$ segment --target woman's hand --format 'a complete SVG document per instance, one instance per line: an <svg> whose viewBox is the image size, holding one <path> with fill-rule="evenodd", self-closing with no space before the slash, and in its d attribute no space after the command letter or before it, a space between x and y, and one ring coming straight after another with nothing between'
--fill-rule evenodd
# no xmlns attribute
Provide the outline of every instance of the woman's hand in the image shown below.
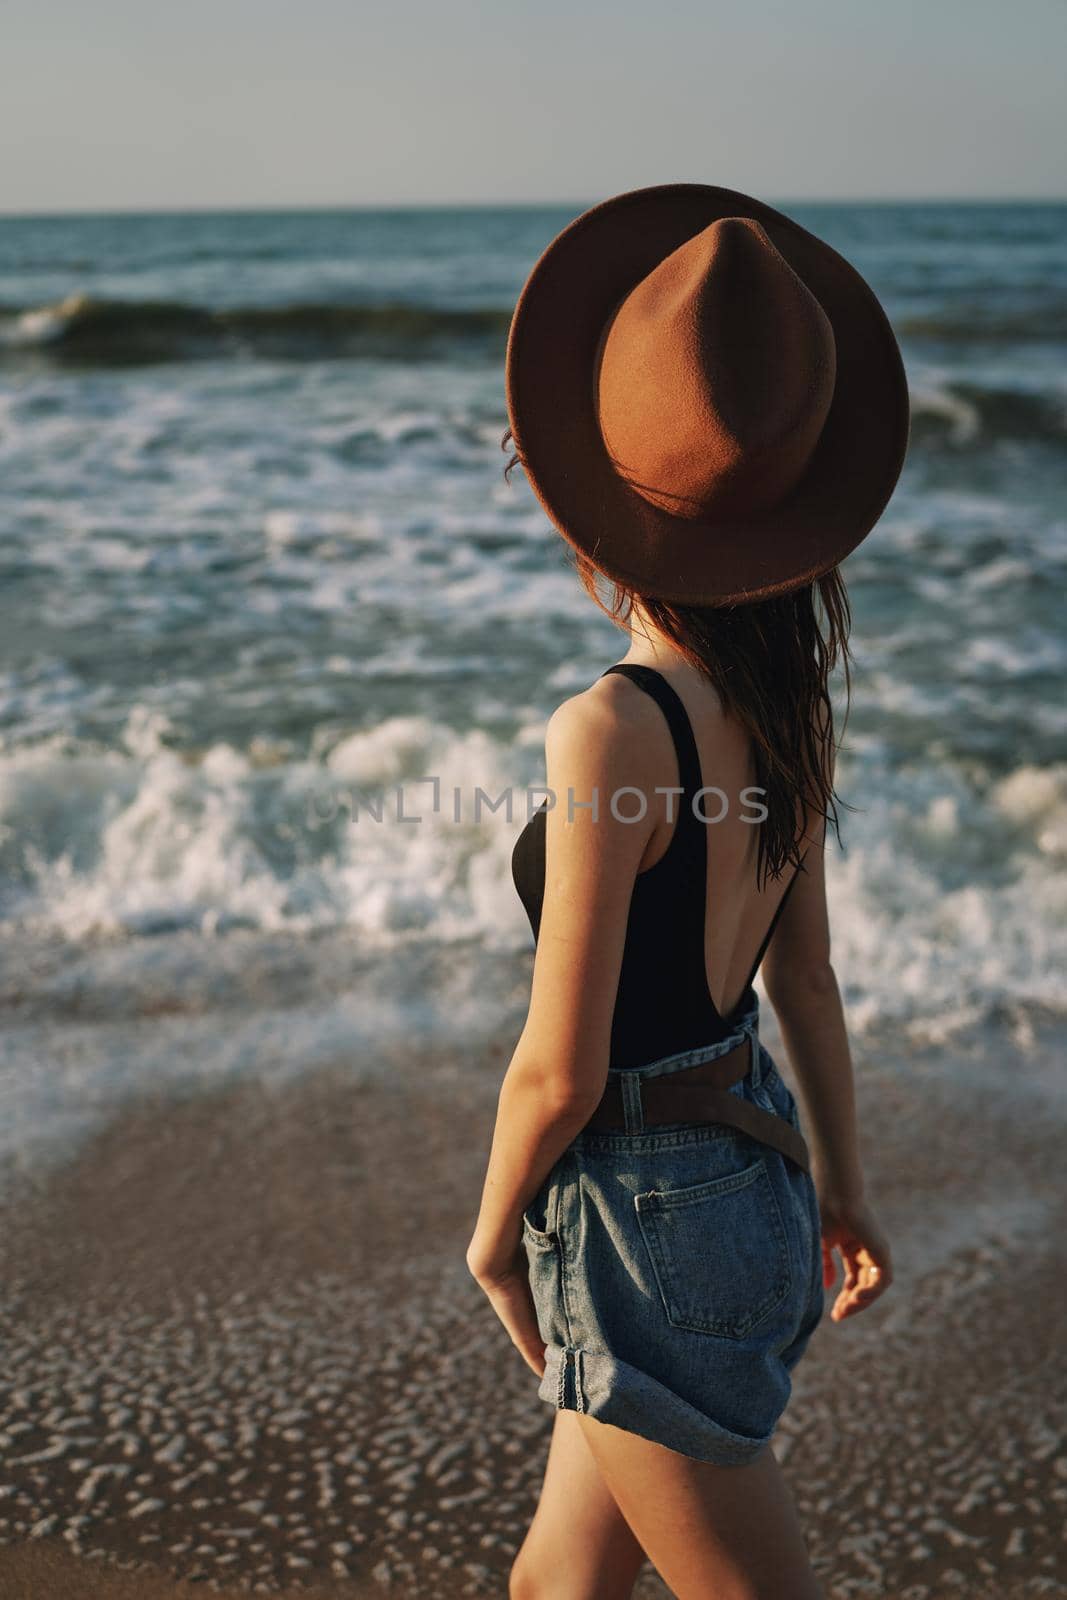
<svg viewBox="0 0 1067 1600"><path fill-rule="evenodd" d="M467 1253L467 1266L475 1280L482 1288L516 1348L538 1378L542 1377L546 1366L544 1344L539 1331L532 1292L530 1287L527 1258L521 1236L510 1258L498 1263L480 1257L472 1248Z"/></svg>
<svg viewBox="0 0 1067 1600"><path fill-rule="evenodd" d="M840 1321L863 1310L883 1294L892 1281L892 1266L888 1242L867 1203L861 1199L852 1200L835 1196L817 1187L822 1234L823 1286L828 1289L834 1286L837 1271L833 1256L834 1248L840 1252L845 1271L844 1281L830 1312L831 1320Z"/></svg>

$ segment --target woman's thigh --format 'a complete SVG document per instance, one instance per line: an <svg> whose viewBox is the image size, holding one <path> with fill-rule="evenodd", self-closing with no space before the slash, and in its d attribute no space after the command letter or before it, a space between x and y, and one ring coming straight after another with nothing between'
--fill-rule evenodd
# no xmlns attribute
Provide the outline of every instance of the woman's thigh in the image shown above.
<svg viewBox="0 0 1067 1600"><path fill-rule="evenodd" d="M560 1409L556 1414L539 1504L512 1571L510 1595L514 1600L627 1600L646 1557L604 1480L579 1424L578 1413Z"/></svg>
<svg viewBox="0 0 1067 1600"><path fill-rule="evenodd" d="M581 1413L575 1413L606 1486L640 1544L678 1600L822 1600L823 1592L813 1572L792 1497L783 1473L769 1445L747 1466L719 1466L690 1458L654 1442Z"/></svg>

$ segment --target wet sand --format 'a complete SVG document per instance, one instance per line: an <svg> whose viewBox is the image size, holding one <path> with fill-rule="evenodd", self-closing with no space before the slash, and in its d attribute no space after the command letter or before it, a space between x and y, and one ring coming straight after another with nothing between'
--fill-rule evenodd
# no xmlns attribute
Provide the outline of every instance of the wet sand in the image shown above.
<svg viewBox="0 0 1067 1600"><path fill-rule="evenodd" d="M464 1266L508 1046L466 1055L441 1053L363 1086L342 1068L273 1088L247 1082L219 1093L140 1100L63 1162L17 1174L0 1202L0 1594L7 1600L163 1600L205 1591L332 1597L506 1595L508 1567L535 1506L553 1416ZM1062 1183L1065 1113L1061 1035L1051 1027L1025 1048L988 1035L944 1053L856 1054L869 1191L895 1246L897 1281L876 1308L837 1327L826 1317L796 1375L793 1399L776 1438L828 1596L927 1600L1067 1594L1062 1529L1067 1518L1067 1367L1061 1353L1067 1200ZM641 1600L667 1593L650 1569L639 1585Z"/></svg>

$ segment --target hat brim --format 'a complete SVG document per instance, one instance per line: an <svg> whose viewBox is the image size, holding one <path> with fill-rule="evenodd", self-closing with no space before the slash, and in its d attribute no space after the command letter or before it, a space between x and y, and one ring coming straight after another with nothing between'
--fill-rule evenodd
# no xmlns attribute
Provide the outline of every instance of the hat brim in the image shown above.
<svg viewBox="0 0 1067 1600"><path fill-rule="evenodd" d="M601 570L645 595L677 602L731 604L766 598L812 581L842 561L875 525L889 500L903 465L909 430L908 388L900 352L884 309L861 275L838 252L783 214L741 192L698 184L670 184L630 191L596 205L569 224L540 255L522 290L510 326L506 359L506 398L513 438L532 488L558 531ZM597 349L603 329L622 298L673 250L723 216L754 218L824 308L837 342L834 395L819 441L801 479L778 505L752 516L710 520L677 517L653 505L628 486L614 466L599 429L594 382Z"/></svg>

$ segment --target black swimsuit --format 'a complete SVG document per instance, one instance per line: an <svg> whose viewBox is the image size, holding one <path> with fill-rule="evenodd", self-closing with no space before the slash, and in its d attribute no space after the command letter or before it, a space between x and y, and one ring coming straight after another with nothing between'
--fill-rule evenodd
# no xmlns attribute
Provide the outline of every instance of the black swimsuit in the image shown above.
<svg viewBox="0 0 1067 1600"><path fill-rule="evenodd" d="M689 716L677 693L657 670L636 664L617 663L605 672L620 672L655 699L664 713L673 739L682 789L672 836L663 857L635 877L611 1033L610 1067L626 1068L723 1039L733 1031L736 1019L751 1003L753 981L795 880L798 867L777 907L738 1002L727 1018L721 1016L708 990L704 957L707 860L703 801L699 817L692 803L703 785L700 760ZM546 801L534 814L516 841L512 856L512 877L530 920L536 942L544 899Z"/></svg>

